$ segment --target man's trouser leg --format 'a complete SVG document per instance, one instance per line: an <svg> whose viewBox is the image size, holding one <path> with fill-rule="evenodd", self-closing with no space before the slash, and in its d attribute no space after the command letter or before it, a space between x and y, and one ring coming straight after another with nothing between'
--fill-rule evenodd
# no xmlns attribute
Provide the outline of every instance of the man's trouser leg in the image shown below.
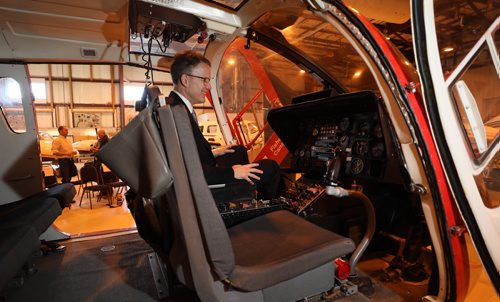
<svg viewBox="0 0 500 302"><path fill-rule="evenodd" d="M71 168L72 160L68 158L62 158L58 160L62 179L62 183L69 183L71 180Z"/></svg>

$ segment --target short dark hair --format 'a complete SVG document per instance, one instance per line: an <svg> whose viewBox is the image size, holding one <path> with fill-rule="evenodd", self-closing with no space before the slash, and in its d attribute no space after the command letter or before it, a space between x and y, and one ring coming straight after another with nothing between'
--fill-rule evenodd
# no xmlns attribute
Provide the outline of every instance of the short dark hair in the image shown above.
<svg viewBox="0 0 500 302"><path fill-rule="evenodd" d="M211 65L210 61L199 53L194 51L189 50L184 52L178 53L175 55L174 60L171 66L171 74L172 80L174 84L178 84L182 74L191 73L192 69L201 63L205 63L209 66Z"/></svg>
<svg viewBox="0 0 500 302"><path fill-rule="evenodd" d="M62 125L58 127L58 132L61 133L62 129L66 127L67 126Z"/></svg>

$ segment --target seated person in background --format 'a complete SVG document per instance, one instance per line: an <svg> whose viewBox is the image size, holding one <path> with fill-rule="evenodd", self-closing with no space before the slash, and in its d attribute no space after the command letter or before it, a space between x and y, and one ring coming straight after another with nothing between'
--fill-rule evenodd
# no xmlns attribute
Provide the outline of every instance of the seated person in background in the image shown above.
<svg viewBox="0 0 500 302"><path fill-rule="evenodd" d="M68 128L65 126L59 126L58 129L59 135L52 143L52 151L54 155L58 157L58 161L62 179L62 183L70 183L72 176L77 175L77 169L74 163L73 157L77 154L72 145L66 138L69 132Z"/></svg>
<svg viewBox="0 0 500 302"><path fill-rule="evenodd" d="M103 181L106 183L114 181L117 181L116 177L113 173L109 172L105 172L102 167L102 163L98 157L94 155L94 165L102 175ZM98 140L96 144L90 148L94 153L100 150L105 144L109 142L109 138L105 130L106 129L100 128L97 132ZM100 192L100 196L104 196L108 194L112 194L112 192Z"/></svg>
<svg viewBox="0 0 500 302"><path fill-rule="evenodd" d="M98 151L109 141L109 137L108 137L106 132L103 128L99 128L97 132L98 140L96 144L90 148L94 153ZM99 168L101 165L102 164L100 160L96 157L94 157L94 165Z"/></svg>
<svg viewBox="0 0 500 302"><path fill-rule="evenodd" d="M97 132L98 140L96 144L97 145L90 147L91 151L96 152L100 150L109 140L109 138L107 135L106 131L102 128L100 128Z"/></svg>
<svg viewBox="0 0 500 302"><path fill-rule="evenodd" d="M171 73L174 89L169 96L175 105L183 105L190 114L191 124L204 174L208 184L230 183L236 180L244 180L257 187L261 199L277 198L279 192L281 180L279 165L273 160L266 159L253 163L249 163L246 149L242 146L228 145L212 150L210 145L201 132L195 119L193 105L204 103L206 94L210 89L210 61L194 51L187 51L176 55L171 66Z"/></svg>

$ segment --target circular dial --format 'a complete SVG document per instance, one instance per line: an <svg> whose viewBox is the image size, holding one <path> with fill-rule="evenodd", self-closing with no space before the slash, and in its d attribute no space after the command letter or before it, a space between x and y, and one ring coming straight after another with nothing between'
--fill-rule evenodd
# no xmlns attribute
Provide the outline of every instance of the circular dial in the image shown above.
<svg viewBox="0 0 500 302"><path fill-rule="evenodd" d="M385 147L383 143L381 142L376 142L372 144L370 148L370 152L373 157L377 157L378 158L383 156L385 152Z"/></svg>
<svg viewBox="0 0 500 302"><path fill-rule="evenodd" d="M359 127L359 130L358 135L363 136L364 136L369 133L370 127L369 123L367 122L362 122Z"/></svg>
<svg viewBox="0 0 500 302"><path fill-rule="evenodd" d="M347 117L343 117L339 124L339 126L340 130L345 131L349 129L350 123L350 119Z"/></svg>
<svg viewBox="0 0 500 302"><path fill-rule="evenodd" d="M351 173L354 175L360 174L363 171L364 167L364 163L362 159L358 158L354 158L351 163Z"/></svg>
<svg viewBox="0 0 500 302"><path fill-rule="evenodd" d="M373 135L377 138L382 138L383 134L382 133L382 128L380 124L378 124L374 127L373 131Z"/></svg>
<svg viewBox="0 0 500 302"><path fill-rule="evenodd" d="M344 135L340 137L339 141L339 145L342 149L343 148L347 147L349 140L349 139L348 135Z"/></svg>
<svg viewBox="0 0 500 302"><path fill-rule="evenodd" d="M365 141L357 141L355 144L354 148L354 152L359 155L366 155L368 152L368 143Z"/></svg>

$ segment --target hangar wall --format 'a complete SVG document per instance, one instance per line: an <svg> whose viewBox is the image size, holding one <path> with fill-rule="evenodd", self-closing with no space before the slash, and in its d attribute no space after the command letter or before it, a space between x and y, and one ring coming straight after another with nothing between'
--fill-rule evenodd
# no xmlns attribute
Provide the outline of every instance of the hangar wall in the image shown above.
<svg viewBox="0 0 500 302"><path fill-rule="evenodd" d="M96 138L96 128L104 128L112 137L136 115L134 108L135 101L139 99L145 84L145 70L137 67L114 65L87 65L65 64L28 64L28 70L35 101L35 108L39 130L46 132L53 136L57 136L57 126L66 125L70 130L69 140L78 141ZM153 72L152 76L155 82L160 88L163 94L168 94L172 89L170 73L160 72Z"/></svg>

